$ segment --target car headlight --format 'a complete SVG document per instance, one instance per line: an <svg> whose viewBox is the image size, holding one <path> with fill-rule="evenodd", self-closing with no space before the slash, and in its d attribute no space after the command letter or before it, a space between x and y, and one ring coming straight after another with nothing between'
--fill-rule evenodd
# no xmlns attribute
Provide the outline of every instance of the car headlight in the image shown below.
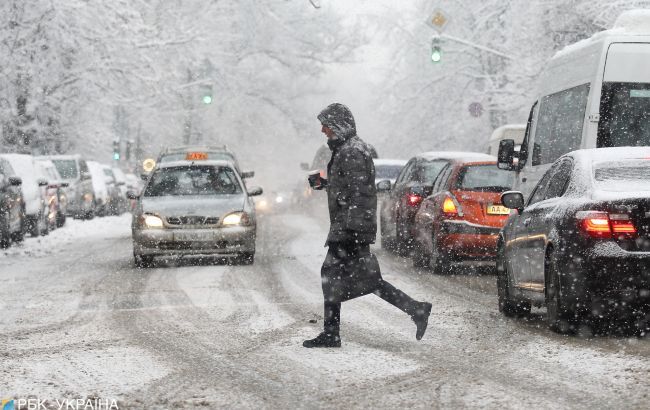
<svg viewBox="0 0 650 410"><path fill-rule="evenodd" d="M144 218L144 225L149 228L162 228L163 226L163 222L161 218L157 216L153 215L145 215Z"/></svg>
<svg viewBox="0 0 650 410"><path fill-rule="evenodd" d="M224 217L222 221L222 225L227 226L245 226L250 225L250 219L247 213L243 212L235 212L228 215Z"/></svg>
<svg viewBox="0 0 650 410"><path fill-rule="evenodd" d="M282 203L284 199L282 196L278 195L275 200L277 204L278 203Z"/></svg>
<svg viewBox="0 0 650 410"><path fill-rule="evenodd" d="M87 202L91 202L93 199L93 194L89 193L87 193L83 195L83 200Z"/></svg>

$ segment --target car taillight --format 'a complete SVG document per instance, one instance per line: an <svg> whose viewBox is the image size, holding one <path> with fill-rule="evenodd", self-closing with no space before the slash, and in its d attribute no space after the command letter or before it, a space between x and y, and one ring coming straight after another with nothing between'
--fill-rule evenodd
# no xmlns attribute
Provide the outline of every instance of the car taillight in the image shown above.
<svg viewBox="0 0 650 410"><path fill-rule="evenodd" d="M450 214L458 214L458 210L452 198L448 196L444 199L442 207L443 213Z"/></svg>
<svg viewBox="0 0 650 410"><path fill-rule="evenodd" d="M628 238L637 236L637 231L628 214L610 213L599 211L579 211L576 214L581 230L593 238L605 239L618 238L623 237Z"/></svg>
<svg viewBox="0 0 650 410"><path fill-rule="evenodd" d="M407 204L411 206L417 206L422 202L423 198L422 196L414 194L408 194L407 197Z"/></svg>

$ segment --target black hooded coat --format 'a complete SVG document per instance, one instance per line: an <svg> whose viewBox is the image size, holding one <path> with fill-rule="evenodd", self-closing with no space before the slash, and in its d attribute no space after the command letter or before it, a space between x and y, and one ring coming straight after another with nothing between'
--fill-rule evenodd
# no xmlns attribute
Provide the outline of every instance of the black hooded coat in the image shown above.
<svg viewBox="0 0 650 410"><path fill-rule="evenodd" d="M326 301L339 302L374 292L380 285L382 279L377 259L369 250L369 244L375 242L377 227L377 197L375 183L375 171L370 147L356 135L356 127L351 111L343 104L331 104L318 115L319 121L334 132L337 138L328 140L332 155L327 168L327 189L330 226L326 244L329 250L321 270L324 297Z"/></svg>

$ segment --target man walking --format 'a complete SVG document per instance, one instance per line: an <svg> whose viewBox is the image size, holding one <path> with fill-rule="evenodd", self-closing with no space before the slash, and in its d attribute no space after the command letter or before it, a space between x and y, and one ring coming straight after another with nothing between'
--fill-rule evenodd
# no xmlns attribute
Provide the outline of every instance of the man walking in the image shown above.
<svg viewBox="0 0 650 410"><path fill-rule="evenodd" d="M375 183L375 170L369 146L356 135L356 125L351 112L344 104L334 103L326 108L317 116L328 139L327 143L332 153L327 169L327 180L316 186L311 178L310 183L314 189L327 189L330 227L326 243L329 249L321 270L322 287L324 298L324 331L315 338L303 342L303 347L341 347L339 331L341 302L371 293L375 294L411 316L416 325L416 339L420 340L425 333L432 305L426 302L418 302L382 279L376 257L370 252L369 245L375 242L377 228L376 217L377 199Z"/></svg>

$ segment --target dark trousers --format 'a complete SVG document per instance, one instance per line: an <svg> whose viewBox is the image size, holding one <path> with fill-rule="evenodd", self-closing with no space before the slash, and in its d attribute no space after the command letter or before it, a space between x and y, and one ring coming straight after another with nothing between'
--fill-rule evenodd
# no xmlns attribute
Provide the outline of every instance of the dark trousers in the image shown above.
<svg viewBox="0 0 650 410"><path fill-rule="evenodd" d="M381 286L373 293L408 314L413 316L417 307L417 302L409 296L389 283L382 280ZM338 335L340 327L340 318L341 302L337 303L324 301L324 330L326 333Z"/></svg>

